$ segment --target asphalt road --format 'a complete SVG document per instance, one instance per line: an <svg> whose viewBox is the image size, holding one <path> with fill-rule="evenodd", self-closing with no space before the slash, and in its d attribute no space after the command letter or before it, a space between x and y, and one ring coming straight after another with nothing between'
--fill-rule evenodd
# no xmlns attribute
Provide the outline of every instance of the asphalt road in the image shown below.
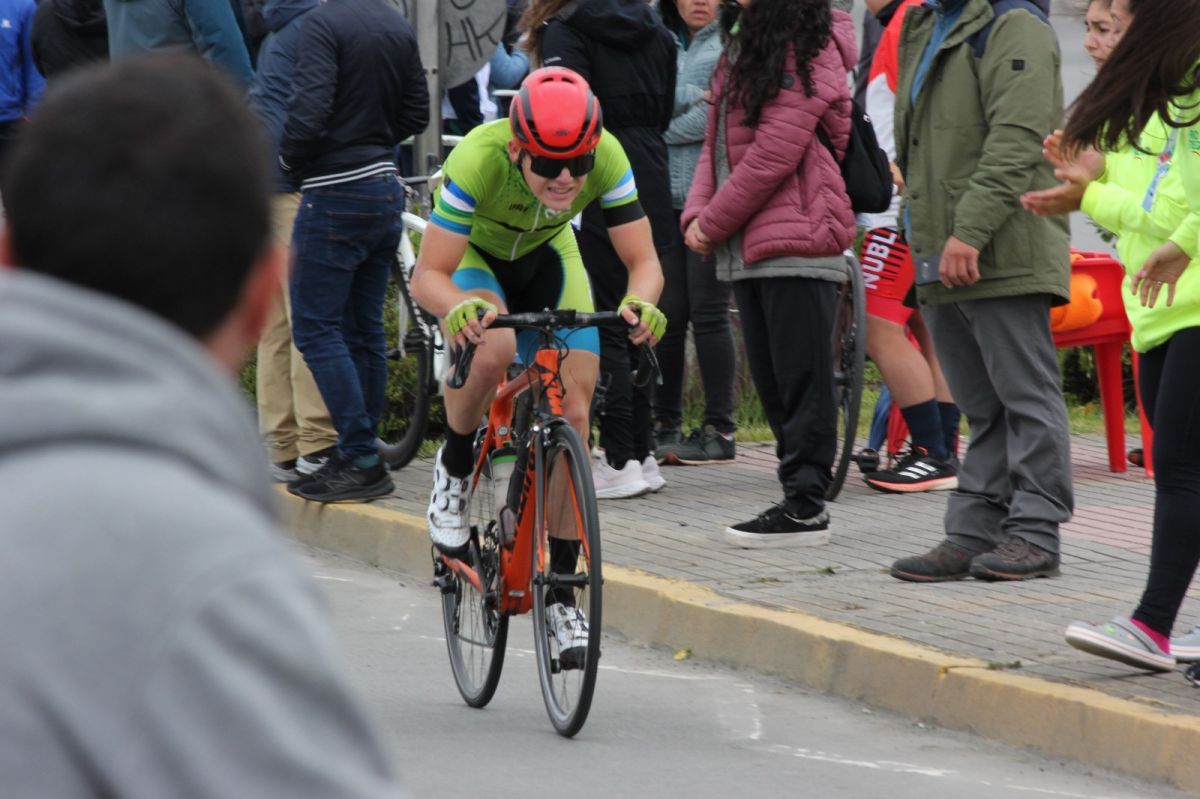
<svg viewBox="0 0 1200 799"><path fill-rule="evenodd" d="M414 796L437 797L685 797L689 799L778 796L913 799L996 799L1026 796L1098 799L1146 799L1185 796L1176 791L1048 759L963 734L943 731L746 672L731 670L606 638L596 698L588 723L576 739L568 741L553 733L539 696L529 618L514 619L501 687L489 708L472 711L460 700L449 671L437 592L420 580L383 572L337 556L306 549L313 575L329 596L351 676L387 734L394 757Z"/></svg>

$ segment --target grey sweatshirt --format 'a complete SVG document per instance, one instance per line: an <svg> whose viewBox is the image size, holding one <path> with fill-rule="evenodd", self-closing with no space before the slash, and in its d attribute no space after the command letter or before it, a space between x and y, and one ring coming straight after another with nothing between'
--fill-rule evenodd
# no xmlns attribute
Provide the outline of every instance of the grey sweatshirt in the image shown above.
<svg viewBox="0 0 1200 799"><path fill-rule="evenodd" d="M0 619L4 645L0 673L0 793L13 799L267 797L395 797L398 789L374 732L349 694L320 597L274 526L271 490L247 404L197 345L176 329L132 306L51 280L0 268Z"/></svg>

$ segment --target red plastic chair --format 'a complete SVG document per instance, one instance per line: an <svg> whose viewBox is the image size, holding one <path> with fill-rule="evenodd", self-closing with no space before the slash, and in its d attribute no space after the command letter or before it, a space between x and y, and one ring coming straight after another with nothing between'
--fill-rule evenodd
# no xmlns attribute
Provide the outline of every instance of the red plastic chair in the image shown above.
<svg viewBox="0 0 1200 799"><path fill-rule="evenodd" d="M1094 351L1103 413L1110 471L1123 473L1127 468L1124 422L1125 412L1121 360L1123 347L1129 340L1131 330L1121 294L1125 278L1124 267L1107 253L1082 252L1073 254L1072 271L1092 276L1097 284L1097 293L1104 309L1099 319L1088 327L1053 334L1057 348L1092 346ZM1146 475L1153 476L1151 454L1152 434L1139 402ZM1134 366L1136 375L1137 361L1135 353Z"/></svg>

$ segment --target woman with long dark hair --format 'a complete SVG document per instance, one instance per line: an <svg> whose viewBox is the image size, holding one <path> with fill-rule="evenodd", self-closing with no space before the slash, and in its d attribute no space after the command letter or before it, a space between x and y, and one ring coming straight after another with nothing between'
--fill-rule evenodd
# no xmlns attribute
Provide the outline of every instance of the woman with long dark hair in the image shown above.
<svg viewBox="0 0 1200 799"><path fill-rule="evenodd" d="M732 281L752 376L775 437L784 500L752 520L725 528L726 541L744 547L826 543L829 538L829 518L824 499L835 450L836 422L830 342L838 283L846 279L845 249L852 243L856 225L837 162L849 142L851 101L846 75L856 62L853 23L845 12L831 10L829 0L740 0L722 7L721 24L728 45L714 75L706 138L682 218L686 244L696 252L716 254L718 279ZM817 127L824 129L837 155L821 142Z"/></svg>
<svg viewBox="0 0 1200 799"><path fill-rule="evenodd" d="M1141 0L1113 0L1110 11L1119 41L1087 90L1080 96L1066 130L1066 156L1053 136L1046 149L1064 185L1022 200L1034 212L1064 212L1081 207L1120 236L1118 250L1132 276L1127 308L1133 328L1133 347L1141 353L1139 387L1145 412L1154 430L1155 502L1150 571L1141 600L1131 617L1119 617L1099 626L1076 621L1067 628L1066 639L1077 649L1149 670L1168 671L1179 661L1200 660L1200 630L1175 640L1169 639L1181 605L1200 560L1200 467L1194 454L1200 449L1200 383L1195 368L1200 359L1200 274L1187 266L1199 251L1200 171L1192 163L1200 153L1200 70L1200 39L1177 34L1200 24L1200 2L1185 0L1151 4Z"/></svg>

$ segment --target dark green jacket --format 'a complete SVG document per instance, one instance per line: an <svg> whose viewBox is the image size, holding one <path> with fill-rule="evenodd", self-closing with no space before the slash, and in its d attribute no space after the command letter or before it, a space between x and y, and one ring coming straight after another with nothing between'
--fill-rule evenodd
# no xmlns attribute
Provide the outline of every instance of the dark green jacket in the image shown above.
<svg viewBox="0 0 1200 799"><path fill-rule="evenodd" d="M935 10L923 5L908 9L899 43L899 71L895 117L896 161L907 183L900 219L910 219L913 260L939 254L950 234L979 250L981 280L973 286L949 289L938 283L917 287L918 303L934 304L1038 293L1054 294L1062 303L1069 299L1069 230L1065 217L1039 218L1021 209L1019 197L1027 191L1056 185L1052 169L1041 156L1043 138L1061 124L1062 92L1059 45L1052 28L1025 9L1010 10L995 21L983 57L976 58L970 37L995 17L989 0L967 0L962 14L936 54L915 105L911 101L913 78L935 26Z"/></svg>

